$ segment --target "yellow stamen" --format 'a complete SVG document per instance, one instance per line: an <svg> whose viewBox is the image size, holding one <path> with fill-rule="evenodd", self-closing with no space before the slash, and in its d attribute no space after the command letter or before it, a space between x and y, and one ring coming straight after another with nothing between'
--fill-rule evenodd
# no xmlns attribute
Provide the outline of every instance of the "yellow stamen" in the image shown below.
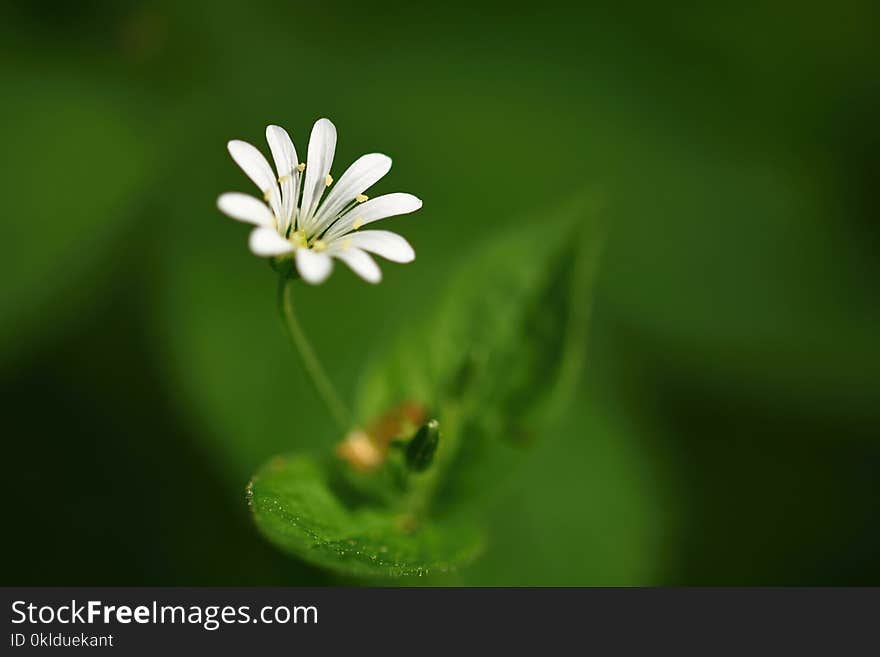
<svg viewBox="0 0 880 657"><path fill-rule="evenodd" d="M333 179L331 175L327 174L325 178L325 186L328 187L333 183Z"/></svg>
<svg viewBox="0 0 880 657"><path fill-rule="evenodd" d="M306 163L304 162L296 165L296 169L300 172L302 172L304 171L306 167Z"/></svg>
<svg viewBox="0 0 880 657"><path fill-rule="evenodd" d="M312 247L313 251L318 252L320 252L326 249L326 243L323 241L319 239L314 242Z"/></svg>
<svg viewBox="0 0 880 657"><path fill-rule="evenodd" d="M278 182L283 184L286 181L290 179L290 175L284 175L278 178Z"/></svg>
<svg viewBox="0 0 880 657"><path fill-rule="evenodd" d="M307 241L305 233L302 231L295 231L289 238L292 244L298 248L302 248L307 247Z"/></svg>
<svg viewBox="0 0 880 657"><path fill-rule="evenodd" d="M356 202L358 203L362 203L368 200L368 196L364 194L360 194L355 197Z"/></svg>
<svg viewBox="0 0 880 657"><path fill-rule="evenodd" d="M356 217L358 218L355 218L352 225L354 230L358 230L363 224L363 221L361 217Z"/></svg>

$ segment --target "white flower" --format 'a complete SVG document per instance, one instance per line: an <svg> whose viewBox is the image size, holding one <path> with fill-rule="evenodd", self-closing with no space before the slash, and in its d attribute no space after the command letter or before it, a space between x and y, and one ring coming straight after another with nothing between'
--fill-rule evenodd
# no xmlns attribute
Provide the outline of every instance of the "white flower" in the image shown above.
<svg viewBox="0 0 880 657"><path fill-rule="evenodd" d="M359 157L334 184L330 173L336 146L336 128L327 118L321 118L315 124L311 133L306 162L300 162L291 139L283 128L273 125L267 126L266 135L275 164L276 176L267 160L257 148L245 141L233 140L228 143L228 150L235 161L263 193L263 200L237 192L222 194L218 200L218 208L231 218L256 225L249 238L250 249L255 255L267 257L294 256L299 274L308 282L317 284L326 280L332 270L333 258L340 259L367 282L378 283L382 274L369 252L396 262L411 262L415 257L413 249L403 237L385 230L358 230L363 226L383 218L413 212L423 205L415 196L404 193L392 193L370 199L363 193L390 170L391 159L376 152Z"/></svg>

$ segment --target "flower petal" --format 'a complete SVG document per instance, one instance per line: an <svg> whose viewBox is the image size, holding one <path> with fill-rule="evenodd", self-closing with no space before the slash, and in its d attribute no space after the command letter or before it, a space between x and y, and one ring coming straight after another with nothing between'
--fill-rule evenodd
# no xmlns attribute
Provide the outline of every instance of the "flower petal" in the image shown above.
<svg viewBox="0 0 880 657"><path fill-rule="evenodd" d="M269 125L266 129L266 138L270 148L276 168L278 180L281 186L281 197L282 213L280 230L286 230L295 208L297 197L297 189L300 175L296 168L298 164L298 157L293 143L288 133L282 127L275 125Z"/></svg>
<svg viewBox="0 0 880 657"><path fill-rule="evenodd" d="M275 219L273 213L262 201L249 195L235 192L223 193L218 199L217 204L220 211L234 219L259 226L273 227Z"/></svg>
<svg viewBox="0 0 880 657"><path fill-rule="evenodd" d="M310 283L315 284L323 282L330 274L332 270L332 259L325 253L319 253L306 248L299 248L296 252L296 264L299 272L303 279Z"/></svg>
<svg viewBox="0 0 880 657"><path fill-rule="evenodd" d="M260 227L252 231L249 238L249 246L252 252L256 255L266 257L283 255L290 252L294 249L293 245L278 234L274 228Z"/></svg>
<svg viewBox="0 0 880 657"><path fill-rule="evenodd" d="M383 230L367 230L347 235L339 240L349 247L368 251L395 262L405 263L415 260L415 254L413 249L406 239L395 233Z"/></svg>
<svg viewBox="0 0 880 657"><path fill-rule="evenodd" d="M311 132L308 149L300 215L300 220L307 233L311 233L311 220L326 185L326 178L331 169L335 152L337 135L335 126L327 118L322 118L315 123Z"/></svg>
<svg viewBox="0 0 880 657"><path fill-rule="evenodd" d="M227 149L234 160L261 191L276 215L280 215L281 210L279 189L276 179L268 162L261 152L251 144L240 140L233 140L228 142Z"/></svg>
<svg viewBox="0 0 880 657"><path fill-rule="evenodd" d="M319 232L327 227L349 203L355 201L356 197L365 191L387 174L391 167L391 159L385 155L377 153L372 153L360 157L346 170L331 190L315 214L315 231Z"/></svg>
<svg viewBox="0 0 880 657"><path fill-rule="evenodd" d="M377 220L415 211L422 207L422 201L413 195L405 193L392 193L371 199L353 208L339 219L330 229L324 238L326 242L362 226Z"/></svg>
<svg viewBox="0 0 880 657"><path fill-rule="evenodd" d="M354 248L334 250L332 255L346 263L355 273L366 281L374 284L380 282L382 277L381 271L375 261L364 251Z"/></svg>

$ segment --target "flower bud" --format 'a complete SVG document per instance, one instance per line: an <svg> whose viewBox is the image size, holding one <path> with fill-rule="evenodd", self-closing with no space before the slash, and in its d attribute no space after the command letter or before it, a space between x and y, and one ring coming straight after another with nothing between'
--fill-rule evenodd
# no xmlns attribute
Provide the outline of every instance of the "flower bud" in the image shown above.
<svg viewBox="0 0 880 657"><path fill-rule="evenodd" d="M407 467L412 471L421 472L427 469L433 461L439 442L439 424L436 419L432 419L422 426L406 447L405 459Z"/></svg>

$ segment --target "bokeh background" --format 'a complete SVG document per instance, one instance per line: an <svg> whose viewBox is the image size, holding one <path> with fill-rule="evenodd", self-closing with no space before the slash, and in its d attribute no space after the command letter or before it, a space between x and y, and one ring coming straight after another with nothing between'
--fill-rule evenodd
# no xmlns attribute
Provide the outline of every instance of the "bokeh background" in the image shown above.
<svg viewBox="0 0 880 657"><path fill-rule="evenodd" d="M361 153L378 150L394 157L395 167L373 192L411 191L425 200L423 211L385 224L407 235L419 254L413 266L384 265L385 282L371 288L340 267L327 284L300 294L305 323L334 378L350 396L363 362L392 339L397 329L427 312L463 253L512 226L531 221L540 241L542 214L588 188L602 196L608 241L595 299L588 362L577 405L534 448L527 465L505 486L490 514L491 544L483 559L446 582L460 584L880 584L880 383L877 192L880 152L877 2L657 5L515 3L209 2L95 0L58 3L21 1L0 4L0 105L2 228L0 344L4 512L2 584L345 584L277 552L255 532L243 498L250 472L275 453L335 442L338 436L298 368L275 313L273 273L245 249L247 228L219 215L214 202L220 192L252 188L224 150L228 138L244 138L264 148L263 128L273 122L286 126L302 152L313 120L328 115L340 130L335 173Z"/></svg>

